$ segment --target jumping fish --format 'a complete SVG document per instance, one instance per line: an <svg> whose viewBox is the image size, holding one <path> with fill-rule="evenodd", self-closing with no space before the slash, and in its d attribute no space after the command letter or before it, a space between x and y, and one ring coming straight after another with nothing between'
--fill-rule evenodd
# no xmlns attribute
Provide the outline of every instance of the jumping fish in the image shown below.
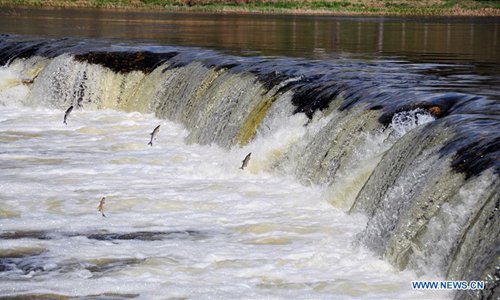
<svg viewBox="0 0 500 300"><path fill-rule="evenodd" d="M98 211L101 212L102 216L105 217L107 216L104 213L104 206L106 198L107 197L103 197L100 201L98 208Z"/></svg>
<svg viewBox="0 0 500 300"><path fill-rule="evenodd" d="M250 159L252 153L250 151L250 153L246 155L246 156L242 162L242 164L240 168L242 170L247 166Z"/></svg>
<svg viewBox="0 0 500 300"><path fill-rule="evenodd" d="M32 84L34 81L34 79L28 78L24 78L26 79L22 79L21 82L23 84L27 84L25 85L29 84Z"/></svg>
<svg viewBox="0 0 500 300"><path fill-rule="evenodd" d="M151 135L151 139L149 143L147 144L151 146L153 145L152 143L153 141L156 137L159 131L160 125L156 126L158 127L155 127L153 131L150 135Z"/></svg>
<svg viewBox="0 0 500 300"><path fill-rule="evenodd" d="M66 111L64 116L64 120L63 123L67 125L67 119L70 114L72 111L74 107L73 106L72 104Z"/></svg>

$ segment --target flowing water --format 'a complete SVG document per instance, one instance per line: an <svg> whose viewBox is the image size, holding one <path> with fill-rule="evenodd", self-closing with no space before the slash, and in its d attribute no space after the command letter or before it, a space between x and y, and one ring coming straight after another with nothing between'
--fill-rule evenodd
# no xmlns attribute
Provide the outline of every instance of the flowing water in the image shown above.
<svg viewBox="0 0 500 300"><path fill-rule="evenodd" d="M299 297L303 298L356 297L385 299L393 297L418 298L430 293L413 293L408 283L417 277L413 272L398 272L365 249L353 246L354 234L362 230L366 220L362 215L350 216L330 206L321 195L321 189L303 187L292 179L255 171L258 163L252 162L247 171L238 169L241 159L246 153L239 148L229 152L218 147L185 145L186 131L180 126L147 114L117 112L108 110L74 112L67 126L62 125L60 110L2 109L2 146L1 163L2 231L17 236L2 240L2 255L11 257L2 261L3 270L0 289L4 295L21 293L58 294L73 296L113 294L117 296L138 295L145 298L186 297L197 299L215 298L264 298ZM161 132L153 147L148 146L148 133L156 124L161 124ZM104 219L96 210L101 196L107 196ZM269 140L269 151L280 146Z"/></svg>
<svg viewBox="0 0 500 300"><path fill-rule="evenodd" d="M319 299L432 299L498 297L499 280L500 103L498 60L496 23L478 22L490 44L465 53L419 59L397 48L405 60L390 58L391 52L379 49L377 57L365 50L350 58L329 47L327 58L307 48L290 47L290 52L271 46L253 47L298 58L254 56L244 50L247 41L219 45L222 52L184 46L215 46L211 37L206 45L193 34L174 35L165 40L143 36L144 27L127 41L112 28L124 15L110 13L99 20L114 20L104 31L67 29L54 35L72 36L82 32L87 38L42 38L2 34L0 43L0 296L109 298L270 299L296 298ZM454 293L446 291L411 290L411 280L485 280L486 290ZM11 33L42 34L43 22L26 30L12 22L1 26ZM1 22L31 20L13 10ZM309 23L327 24L328 19L298 19L303 30ZM51 33L62 18L58 13L47 25ZM149 147L150 133L159 124L160 132ZM74 105L66 126L63 122L64 111ZM37 23L47 12L43 10L30 17ZM105 195L104 217L96 207ZM240 169L244 157L252 152L247 168ZM287 17L276 17L277 24L289 24ZM182 15L173 15L174 26L183 20ZM194 16L191 21L211 19L206 15ZM244 20L250 17L227 17L223 20ZM274 28L261 19L261 28ZM141 26L159 22L147 19Z"/></svg>

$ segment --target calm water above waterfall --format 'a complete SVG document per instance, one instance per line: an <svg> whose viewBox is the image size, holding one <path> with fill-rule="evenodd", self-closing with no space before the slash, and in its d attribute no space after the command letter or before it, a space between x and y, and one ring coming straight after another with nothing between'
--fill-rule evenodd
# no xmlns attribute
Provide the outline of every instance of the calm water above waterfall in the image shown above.
<svg viewBox="0 0 500 300"><path fill-rule="evenodd" d="M86 9L16 9L0 8L0 28L3 33L12 33L61 37L75 36L143 41L172 45L209 47L240 55L291 56L323 59L336 57L340 55L350 56L403 58L423 61L448 62L500 63L500 20L496 18L422 18L369 17L365 18L313 16L287 16L257 15L162 13L111 11Z"/></svg>
<svg viewBox="0 0 500 300"><path fill-rule="evenodd" d="M0 43L0 296L70 297L122 299L206 298L227 299L406 299L495 298L499 296L500 218L500 82L499 19L411 19L183 14L81 10L0 9ZM484 280L486 289L477 291L412 290L411 280ZM151 131L160 124L160 130L150 147ZM239 169L246 154L253 153L245 169ZM96 208L105 195L104 216ZM72 105L74 109L63 124L64 112Z"/></svg>

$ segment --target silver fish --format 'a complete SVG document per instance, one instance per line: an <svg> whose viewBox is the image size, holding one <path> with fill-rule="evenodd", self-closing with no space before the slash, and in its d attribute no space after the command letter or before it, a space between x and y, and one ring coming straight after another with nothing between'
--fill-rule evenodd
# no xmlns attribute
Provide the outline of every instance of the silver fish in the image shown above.
<svg viewBox="0 0 500 300"><path fill-rule="evenodd" d="M150 135L151 135L151 139L149 143L147 144L151 146L153 145L152 143L159 131L160 127L160 125L156 126L158 127L155 127L153 131Z"/></svg>
<svg viewBox="0 0 500 300"><path fill-rule="evenodd" d="M66 111L64 116L64 120L63 123L67 125L67 119L70 114L72 111L74 107L73 106L73 105L69 107Z"/></svg>
<svg viewBox="0 0 500 300"><path fill-rule="evenodd" d="M242 162L242 164L240 168L242 170L247 166L250 159L252 153L251 152L248 154L247 155Z"/></svg>

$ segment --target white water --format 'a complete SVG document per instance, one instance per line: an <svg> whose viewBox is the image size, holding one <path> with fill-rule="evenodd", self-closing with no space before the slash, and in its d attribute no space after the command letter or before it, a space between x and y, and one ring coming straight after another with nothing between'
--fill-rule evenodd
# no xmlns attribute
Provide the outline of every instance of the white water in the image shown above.
<svg viewBox="0 0 500 300"><path fill-rule="evenodd" d="M406 299L449 298L449 294L443 291L411 291L411 280L424 279L409 271L400 272L355 243L355 235L365 228L366 220L362 215L348 215L328 203L321 188L302 186L293 179L266 173L260 165L266 153L256 143L264 143L272 152L284 145L278 140L261 138L244 149L224 150L214 146L185 145L184 140L188 133L178 125L149 115L111 111L73 111L66 125L62 124L64 111L6 106L0 108L0 232L40 230L54 233L54 238L46 240L28 239L0 240L0 251L36 248L44 250L41 263L46 271L33 271L24 275L14 272L0 272L0 295L36 293L51 293L74 296L94 295L106 293L139 294L140 298L153 299L172 297L241 299L352 299ZM192 236L177 234L155 241L133 240L90 240L86 235L106 231L112 233L131 233L141 231L187 231L200 232ZM139 259L139 263L124 265L102 273L89 271L85 266L110 259L129 259ZM13 98L26 96L26 88L11 85L1 90L0 103L13 102ZM147 146L150 131L160 123L162 128L153 147ZM238 170L242 159L250 151L257 150L246 171ZM106 219L96 210L102 196L107 196L105 207Z"/></svg>

